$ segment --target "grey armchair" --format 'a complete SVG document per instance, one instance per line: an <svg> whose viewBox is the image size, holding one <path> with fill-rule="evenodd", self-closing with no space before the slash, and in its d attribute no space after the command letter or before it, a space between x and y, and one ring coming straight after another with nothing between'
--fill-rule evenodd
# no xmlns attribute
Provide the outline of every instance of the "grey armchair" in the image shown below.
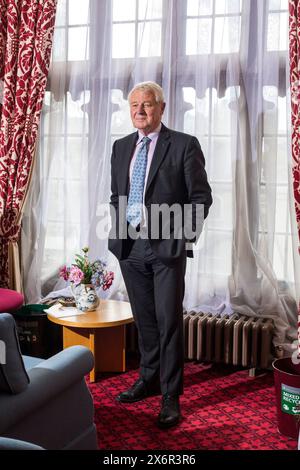
<svg viewBox="0 0 300 470"><path fill-rule="evenodd" d="M85 375L93 368L93 356L89 349L82 346L74 346L64 350L47 360L23 356L24 365L30 382L25 384L23 391L10 393L4 390L0 391L0 436L32 443L45 449L63 449L90 450L97 449L97 442L96 429L94 423L94 409L92 397L85 381ZM8 331L12 326L12 317L8 314L1 314L0 329L0 340L4 343L1 331L8 322ZM8 383L6 376L9 370L10 352L8 347L6 370L1 370L2 377ZM12 347L10 343L10 351Z"/></svg>
<svg viewBox="0 0 300 470"><path fill-rule="evenodd" d="M7 450L44 450L43 448L34 444L29 443L29 442L17 440L16 439L0 437L0 451Z"/></svg>

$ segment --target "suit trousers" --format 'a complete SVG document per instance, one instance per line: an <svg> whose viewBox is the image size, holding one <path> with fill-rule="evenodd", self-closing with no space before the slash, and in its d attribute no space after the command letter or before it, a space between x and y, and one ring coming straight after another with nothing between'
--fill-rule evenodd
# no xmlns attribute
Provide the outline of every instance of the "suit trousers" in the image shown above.
<svg viewBox="0 0 300 470"><path fill-rule="evenodd" d="M139 347L141 356L140 369L140 376L150 387L156 385L159 381L162 394L183 394L183 386L184 350L183 325L183 301L185 285L184 279L186 266L186 251L173 267L169 267L163 264L153 253L148 239L138 238L134 241L129 239L126 243L130 244L128 257L120 261L120 265L138 332Z"/></svg>

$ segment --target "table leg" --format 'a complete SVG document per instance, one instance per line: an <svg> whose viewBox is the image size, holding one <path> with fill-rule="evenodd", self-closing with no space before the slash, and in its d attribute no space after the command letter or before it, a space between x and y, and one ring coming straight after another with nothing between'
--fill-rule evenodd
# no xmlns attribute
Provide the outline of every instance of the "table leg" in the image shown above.
<svg viewBox="0 0 300 470"><path fill-rule="evenodd" d="M125 360L126 334L125 325L114 327L101 328L93 329L69 327L63 327L63 346L66 348L75 345L82 345L87 347L93 352L95 364L94 368L90 373L90 381L95 382L97 377L97 373L104 372L125 372L126 368Z"/></svg>
<svg viewBox="0 0 300 470"><path fill-rule="evenodd" d="M97 372L125 372L126 368L125 361L126 339L126 334L125 325L114 327L110 327L92 330L90 334L90 348L93 352L95 360L95 375L94 379L95 381Z"/></svg>

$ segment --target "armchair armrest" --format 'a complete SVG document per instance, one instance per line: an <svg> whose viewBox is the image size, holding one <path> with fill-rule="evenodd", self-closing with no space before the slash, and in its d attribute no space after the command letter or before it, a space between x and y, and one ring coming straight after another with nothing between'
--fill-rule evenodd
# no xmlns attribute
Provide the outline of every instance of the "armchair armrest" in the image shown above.
<svg viewBox="0 0 300 470"><path fill-rule="evenodd" d="M0 434L5 434L7 430L36 411L39 408L45 406L53 399L74 384L83 380L85 375L92 369L94 363L94 359L91 352L88 348L81 346L73 346L60 352L54 356L38 364L28 371L30 382L26 390L18 395L9 395L6 393L0 393ZM93 405L91 399L91 413L93 413Z"/></svg>
<svg viewBox="0 0 300 470"><path fill-rule="evenodd" d="M30 379L30 383L35 382L37 375L40 381L42 377L52 373L55 374L55 384L51 384L54 385L53 392L57 386L59 391L73 383L90 372L94 365L94 357L90 350L86 347L77 345L78 346L72 346L43 361L31 368L28 372Z"/></svg>
<svg viewBox="0 0 300 470"><path fill-rule="evenodd" d="M36 445L29 442L19 440L15 439L0 437L0 451L5 450L45 450L41 447Z"/></svg>

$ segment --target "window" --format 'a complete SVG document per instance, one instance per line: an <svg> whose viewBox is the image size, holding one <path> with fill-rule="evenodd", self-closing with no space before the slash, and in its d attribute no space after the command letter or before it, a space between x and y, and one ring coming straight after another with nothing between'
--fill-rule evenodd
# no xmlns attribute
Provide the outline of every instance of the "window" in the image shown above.
<svg viewBox="0 0 300 470"><path fill-rule="evenodd" d="M80 210L82 195L82 183L83 167L82 156L88 144L88 115L85 110L91 96L88 91L81 91L76 97L70 91L69 71L66 64L79 64L89 59L89 0L58 0L54 37L54 46L52 52L52 60L56 65L56 75L50 73L42 111L40 148L42 167L41 171L49 181L48 193L44 195L47 199L47 229L46 233L42 279L45 280L57 274L58 266L62 265L66 258L74 256L74 249L78 246L81 230L81 219ZM51 119L49 113L51 109Z"/></svg>
<svg viewBox="0 0 300 470"><path fill-rule="evenodd" d="M240 74L239 70L240 62L234 58L240 49L242 14L251 15L251 3L240 0L182 0L179 7L182 17L186 21L179 26L179 31L184 32L185 48L181 48L182 34L177 39L177 49L180 55L173 58L177 61L176 92L177 109L184 110L182 122L180 119L180 112L176 113L175 127L198 136L206 158L207 168L214 195L213 215L207 222L207 235L213 246L211 253L207 250L205 256L209 257L209 264L216 263L223 268L223 274L231 274L232 218L233 195L232 136L236 131L236 125L238 101L245 92L239 85ZM266 161L277 154L277 175L274 181L276 189L274 200L276 215L276 224L275 247L269 255L278 278L293 280L292 266L291 235L285 231L289 220L280 216L283 206L287 215L288 193L287 168L286 96L278 97L278 89L272 85L272 80L278 81L278 74L285 78L285 55L284 60L279 62L275 77L265 75L266 85L259 91L263 95L262 100L272 100L272 112L267 104L263 115L262 160L262 174L266 169ZM287 0L274 1L265 4L265 25L262 30L266 32L263 58L273 64L270 70L274 70L273 57L267 53L283 51L287 48ZM119 108L112 113L112 139L119 138L132 130L128 118L128 105L122 89L114 91L112 100ZM265 205L264 194L270 201L270 195L265 194L266 183L262 178L260 187L261 219L260 237L267 231L272 232L272 227L266 227L267 214L262 210ZM211 67L211 81L203 84L199 91L194 88L196 67ZM237 74L224 81L229 61L235 61ZM279 220L282 225L285 219L285 229L278 230ZM273 128L270 135L270 124L278 123L278 127ZM211 55L215 57L213 62L206 59ZM217 94L216 87L222 95ZM268 145L271 141L273 149ZM134 8L132 3L132 17Z"/></svg>
<svg viewBox="0 0 300 470"><path fill-rule="evenodd" d="M205 2L196 0L187 0L186 41L186 55L198 54L221 53L237 52L239 49L241 21L242 0L206 0Z"/></svg>
<svg viewBox="0 0 300 470"><path fill-rule="evenodd" d="M77 246L81 231L81 202L83 197L82 190L83 165L82 156L87 148L88 142L88 116L85 110L85 104L89 103L89 92L81 93L79 100L74 101L69 91L63 100L57 103L53 98L51 92L47 91L45 96L41 126L41 133L42 137L40 149L44 175L49 173L47 228L45 243L44 260L42 278L46 278L51 274L57 273L57 266L63 264L66 257L74 257L74 250ZM50 123L48 111L51 105L52 116Z"/></svg>
<svg viewBox="0 0 300 470"><path fill-rule="evenodd" d="M57 87L58 79L49 85L54 92L47 92L44 110L44 132L43 151L47 152L54 135L60 143L53 153L49 218L46 241L46 258L44 276L57 269L58 252L61 259L73 254L79 240L80 220L79 182L82 177L82 149L86 149L93 130L90 115L89 102L99 103L99 76L91 76L89 84L90 90L72 90L71 72L81 78L90 59L89 40L92 24L89 18L107 19L105 36L101 37L101 29L97 31L97 41L105 40L108 66L107 95L112 102L106 121L111 124L111 143L132 131L127 98L128 87L134 76L136 60L143 66L150 63L151 76L143 78L162 82L164 62L168 62L172 85L167 103L173 102L172 127L196 135L199 139L205 155L209 177L214 193L213 217L208 220L206 237L211 241L212 251L204 249L209 265L216 263L223 268L223 275L228 275L231 269L232 219L234 167L232 163L232 135L237 132L236 125L238 103L245 98L245 91L240 79L242 66L239 54L241 47L248 47L247 41L243 42L241 34L249 34L250 39L256 35L258 26L255 21L248 21L257 2L242 0L59 0L54 42L63 46L54 48L52 60L66 62L65 81ZM256 90L264 105L261 134L261 177L259 190L261 199L260 244L264 243L264 234L275 232L275 245L266 248L279 279L293 280L291 240L288 215L287 206L288 202L286 106L285 89L288 0L270 0L264 3L264 14L259 21L265 46L260 52L261 58L266 63L264 81ZM276 213L275 229L268 225L268 214L263 209L270 199L269 188L274 177L274 209ZM47 120L47 104L51 98L52 114L56 107L60 121L52 130ZM59 206L59 200L72 197L73 205L72 214L66 213L64 207ZM204 66L207 73L202 82L196 75ZM93 118L98 123L103 115L99 108L99 116ZM247 31L240 31L243 23L247 24ZM227 74L229 63L234 74ZM282 83L282 90L277 90L276 83ZM102 65L97 58L96 71ZM171 33L166 44L166 30ZM277 71L273 75L268 70ZM97 49L93 44L92 51ZM274 168L274 157L277 162Z"/></svg>
<svg viewBox="0 0 300 470"><path fill-rule="evenodd" d="M122 58L161 56L162 15L162 0L129 0L113 0L113 32L112 55L113 59Z"/></svg>
<svg viewBox="0 0 300 470"><path fill-rule="evenodd" d="M285 93L271 84L264 86L262 91L264 107L263 122L261 179L261 199L260 203L262 215L260 222L260 244L264 243L264 233L274 233L274 246L264 247L271 260L277 278L290 283L294 282L295 276L293 262L292 237L289 204L290 197L289 193L287 156L288 152L287 104ZM267 31L266 46L267 56L272 57L272 52L281 51L287 51L288 45L288 0L269 0L269 9L267 17ZM268 211L273 209L276 215L274 228L268 216ZM282 67L278 71L283 81L285 78L285 60Z"/></svg>
<svg viewBox="0 0 300 470"><path fill-rule="evenodd" d="M60 46L53 49L54 53L53 60L58 61L62 61L66 60L71 61L78 61L88 59L89 53L89 0L58 0L55 28L54 42Z"/></svg>
<svg viewBox="0 0 300 470"><path fill-rule="evenodd" d="M267 251L272 262L273 268L278 278L289 282L293 282L294 276L292 257L292 240L289 205L289 195L287 153L288 144L286 106L286 97L279 97L277 87L267 86L263 89L265 108L263 127L261 182L261 199L260 204L262 215L260 222L260 243L264 243L263 238L264 233L274 233L274 247L266 247L265 250ZM268 212L274 210L275 212L275 227L272 226L273 221L269 219Z"/></svg>
<svg viewBox="0 0 300 470"><path fill-rule="evenodd" d="M287 50L288 46L288 0L269 0L268 28L267 33L267 51L282 51Z"/></svg>
<svg viewBox="0 0 300 470"><path fill-rule="evenodd" d="M206 167L213 192L214 202L212 209L214 216L209 218L207 222L207 236L215 248L211 256L210 263L215 263L222 267L222 274L231 274L231 250L227 248L232 245L232 180L233 176L231 142L231 136L234 131L232 125L237 113L230 107L237 99L238 88L229 87L223 98L219 98L215 89L207 89L205 94L202 98L198 98L194 88L183 88L184 101L190 105L184 116L184 132L198 136L206 159Z"/></svg>

